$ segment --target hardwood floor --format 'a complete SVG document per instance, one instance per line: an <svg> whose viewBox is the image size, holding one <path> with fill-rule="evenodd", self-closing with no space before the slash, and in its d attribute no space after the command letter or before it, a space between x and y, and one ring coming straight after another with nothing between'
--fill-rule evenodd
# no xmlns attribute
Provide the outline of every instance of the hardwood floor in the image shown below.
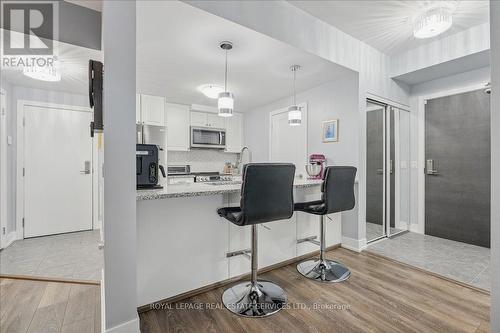
<svg viewBox="0 0 500 333"><path fill-rule="evenodd" d="M71 332L82 333L101 332L100 311L100 285L66 283L31 280L0 278L0 332L23 332L35 333L62 332L67 333Z"/></svg>
<svg viewBox="0 0 500 333"><path fill-rule="evenodd" d="M203 332L382 332L427 332L452 333L465 332L477 333L489 332L490 296L486 293L453 282L369 253L357 253L342 249L329 251L327 257L341 261L351 268L353 274L349 280L338 284L319 283L305 279L296 271L295 264L271 271L259 277L279 283L287 293L289 307L270 317L254 319L244 318L233 315L223 307L220 301L224 288L219 288L170 305L158 304L161 309L151 310L140 314L141 332L184 332L188 333Z"/></svg>

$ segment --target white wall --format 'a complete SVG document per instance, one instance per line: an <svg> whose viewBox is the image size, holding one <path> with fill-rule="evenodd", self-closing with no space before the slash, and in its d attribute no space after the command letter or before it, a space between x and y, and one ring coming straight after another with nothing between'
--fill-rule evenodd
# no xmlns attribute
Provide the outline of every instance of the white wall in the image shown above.
<svg viewBox="0 0 500 333"><path fill-rule="evenodd" d="M104 81L104 211L104 257L105 317L103 321L107 332L139 332L139 327L137 311L136 246L137 241L136 226L136 180L135 151L136 137L135 133L136 61L136 2L125 1L103 1L103 17Z"/></svg>
<svg viewBox="0 0 500 333"><path fill-rule="evenodd" d="M491 39L491 57L492 77L491 114L491 137L492 147L492 163L491 170L496 170L492 173L491 222L492 229L491 234L491 275L492 286L491 295L491 332L500 332L500 177L498 173L500 169L500 131L500 37L500 2L491 0L490 5Z"/></svg>
<svg viewBox="0 0 500 333"><path fill-rule="evenodd" d="M297 94L297 103L307 102L308 108L308 154L321 153L327 157L329 165L358 165L358 98L357 89L358 83L357 74L352 72L327 83ZM289 106L292 98L288 97L245 113L245 142L252 152L252 161L257 162L264 162L269 160L269 122L270 112ZM339 130L340 138L338 143L322 143L322 121L329 120L339 118ZM300 168L305 166L296 166Z"/></svg>
<svg viewBox="0 0 500 333"><path fill-rule="evenodd" d="M417 85L411 86L410 107L410 155L412 161L418 161L419 139L419 126L421 126L418 119L419 98L421 97L456 89L485 84L490 81L490 67L485 67L480 69L462 73L422 83ZM418 175L421 169L411 169L410 198L410 223L413 231L424 233L424 225L418 225L418 203L419 193L424 190L419 188L418 179Z"/></svg>
<svg viewBox="0 0 500 333"><path fill-rule="evenodd" d="M308 108L308 154L315 153L321 153L326 156L328 165L350 165L359 167L359 147L360 118L364 118L364 109L362 115L359 111L359 98L358 93L359 81L357 72L350 72L327 83L297 94L297 103L307 102ZM265 162L269 160L270 137L269 122L270 112L289 106L291 102L291 96L245 113L245 142L252 152L252 161L257 162ZM339 143L322 143L322 121L339 118ZM348 219L342 220L342 236L357 240L365 238L364 234L358 236L358 226L350 215ZM358 170L359 178L362 171ZM296 166L300 168L305 166ZM358 204L360 199L358 195Z"/></svg>
<svg viewBox="0 0 500 333"><path fill-rule="evenodd" d="M7 146L7 178L8 182L7 187L7 232L15 231L16 227L16 196L17 144L17 104L18 100L26 100L47 103L52 103L76 106L83 106L88 107L88 96L56 91L51 91L20 86L12 85L7 82L2 82L2 86L6 91L6 109L7 135L12 137L12 145Z"/></svg>
<svg viewBox="0 0 500 333"><path fill-rule="evenodd" d="M404 74L432 66L483 51L490 49L490 42L489 23L475 26L447 37L439 38L427 44L421 46L395 55L391 57L391 67L390 72L392 77Z"/></svg>

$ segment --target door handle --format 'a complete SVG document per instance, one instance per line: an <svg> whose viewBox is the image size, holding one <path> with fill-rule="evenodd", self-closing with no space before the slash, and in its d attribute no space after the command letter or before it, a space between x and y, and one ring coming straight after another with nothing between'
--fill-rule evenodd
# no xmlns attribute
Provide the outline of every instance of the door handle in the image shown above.
<svg viewBox="0 0 500 333"><path fill-rule="evenodd" d="M91 161L84 161L84 170L79 171L81 172L79 173L84 174L86 175L91 173L90 162Z"/></svg>
<svg viewBox="0 0 500 333"><path fill-rule="evenodd" d="M438 173L438 172L435 166L435 161L432 159L428 159L426 160L426 164L425 173L428 175L437 175Z"/></svg>
<svg viewBox="0 0 500 333"><path fill-rule="evenodd" d="M383 174L383 169L377 169L376 172L378 174Z"/></svg>

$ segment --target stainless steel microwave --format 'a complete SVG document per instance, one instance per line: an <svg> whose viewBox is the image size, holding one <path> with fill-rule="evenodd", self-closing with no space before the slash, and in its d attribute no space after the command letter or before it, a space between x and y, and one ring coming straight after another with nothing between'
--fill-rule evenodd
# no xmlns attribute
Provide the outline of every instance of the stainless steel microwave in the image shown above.
<svg viewBox="0 0 500 333"><path fill-rule="evenodd" d="M220 129L205 127L191 127L191 148L202 148L225 149L226 147L226 133L225 129Z"/></svg>

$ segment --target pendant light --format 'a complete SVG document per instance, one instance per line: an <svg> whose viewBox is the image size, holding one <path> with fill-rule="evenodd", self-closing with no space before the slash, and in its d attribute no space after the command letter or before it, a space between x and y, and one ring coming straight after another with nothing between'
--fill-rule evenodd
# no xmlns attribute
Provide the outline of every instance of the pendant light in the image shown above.
<svg viewBox="0 0 500 333"><path fill-rule="evenodd" d="M297 126L301 125L301 120L302 116L301 109L296 103L296 88L295 84L296 80L296 73L301 67L298 65L294 65L290 67L290 69L293 73L293 105L291 105L288 109L288 122L290 126Z"/></svg>
<svg viewBox="0 0 500 333"><path fill-rule="evenodd" d="M414 37L421 39L431 38L443 33L451 27L453 22L452 13L450 9L445 7L436 7L428 10L422 14L417 17L414 21L413 25L413 29Z"/></svg>
<svg viewBox="0 0 500 333"><path fill-rule="evenodd" d="M227 75L228 71L227 62L227 52L233 48L233 43L226 41L220 43L220 47L225 51L225 74L224 91L218 94L218 115L222 117L229 117L233 116L234 102L233 94L227 91Z"/></svg>

